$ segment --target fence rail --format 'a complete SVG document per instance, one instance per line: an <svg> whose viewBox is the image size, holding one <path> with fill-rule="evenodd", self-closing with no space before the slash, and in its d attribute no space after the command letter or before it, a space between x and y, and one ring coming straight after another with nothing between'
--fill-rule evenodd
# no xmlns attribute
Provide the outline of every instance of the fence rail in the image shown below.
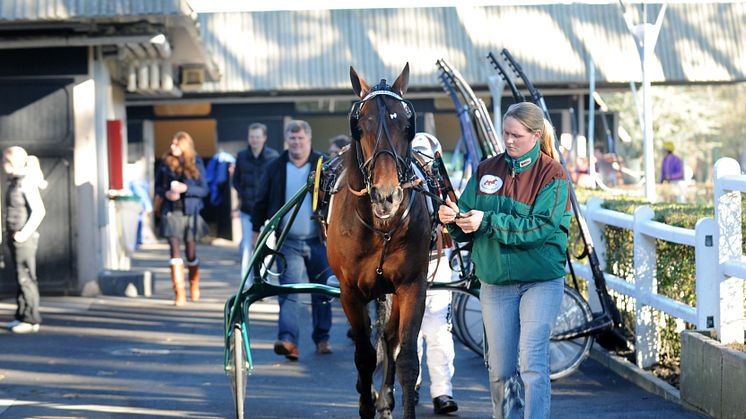
<svg viewBox="0 0 746 419"><path fill-rule="evenodd" d="M616 212L601 207L603 201L593 196L582 209L603 270L606 264L606 251L602 230L608 225L632 231L634 238L633 250L634 282L606 273L605 278L610 289L634 299L636 317L635 332L637 365L647 368L658 361L658 327L654 320L653 309L661 311L689 323L696 325L698 329L714 329L722 343L743 342L745 325L743 281L746 277L746 259L743 255L741 193L746 193L746 175L741 174L741 168L734 159L724 158L715 163L714 218L701 218L692 230L653 221L654 211L648 205L637 208L633 215ZM696 304L692 306L657 293L656 268L656 239L694 247L696 270ZM573 266L579 277L587 280L591 305L595 312L600 310L589 267L574 261Z"/></svg>

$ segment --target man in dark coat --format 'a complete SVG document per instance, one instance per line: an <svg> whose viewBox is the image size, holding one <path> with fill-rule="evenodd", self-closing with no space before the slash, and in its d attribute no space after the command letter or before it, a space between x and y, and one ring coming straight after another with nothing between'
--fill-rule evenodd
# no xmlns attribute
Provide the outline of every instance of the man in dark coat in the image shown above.
<svg viewBox="0 0 746 419"><path fill-rule="evenodd" d="M252 251L252 223L251 214L257 195L258 182L265 167L268 163L278 157L279 153L275 150L266 146L267 134L267 126L261 123L252 123L248 130L248 148L238 153L233 180L233 186L238 193L240 200L240 217L242 229L242 236L240 245L241 265L241 278L245 276L248 269Z"/></svg>

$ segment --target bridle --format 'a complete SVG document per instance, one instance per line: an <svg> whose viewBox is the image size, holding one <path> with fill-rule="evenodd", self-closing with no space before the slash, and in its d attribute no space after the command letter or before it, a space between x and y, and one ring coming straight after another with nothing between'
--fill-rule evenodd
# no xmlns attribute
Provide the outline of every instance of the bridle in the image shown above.
<svg viewBox="0 0 746 419"><path fill-rule="evenodd" d="M411 142L416 131L416 114L410 101L405 100L388 86L384 78L361 100L353 103L349 116L351 136L355 144L357 164L365 186L361 191L354 190L348 183L348 188L351 193L359 198L369 195L372 187L372 179L374 167L378 158L387 154L395 161L399 186L403 189L410 189L407 207L395 225L387 231L381 230L366 222L355 207L356 218L367 228L381 237L383 241L383 245L379 262L376 272L379 277L383 275L383 264L387 248L395 231L403 225L410 212L414 202L414 188L421 182L412 169L412 155L409 146L405 156L400 156L393 143L391 134L385 118L396 119L400 117L396 112L390 112L386 104L385 97L395 98L402 106L409 123L407 141ZM370 157L366 160L362 152L361 138L362 133L358 125L362 108L370 100L375 100L378 105L379 112L374 147ZM386 141L388 149L382 148L382 141Z"/></svg>
<svg viewBox="0 0 746 419"><path fill-rule="evenodd" d="M359 197L371 192L373 172L377 159L384 155L389 155L395 162L399 184L403 189L414 186L409 184L417 178L412 169L412 156L409 147L405 156L400 156L393 143L392 138L386 119L396 119L400 117L397 112L390 112L386 104L385 97L391 97L399 101L403 108L409 124L407 139L410 143L416 131L416 114L411 103L393 91L391 87L386 84L386 80L382 79L362 100L353 103L349 116L351 136L355 144L357 162L365 187L359 191L350 188L351 192ZM358 125L363 106L370 100L375 100L378 105L379 112L373 152L367 160L363 155L361 141L362 133ZM386 142L388 149L382 148L382 141Z"/></svg>

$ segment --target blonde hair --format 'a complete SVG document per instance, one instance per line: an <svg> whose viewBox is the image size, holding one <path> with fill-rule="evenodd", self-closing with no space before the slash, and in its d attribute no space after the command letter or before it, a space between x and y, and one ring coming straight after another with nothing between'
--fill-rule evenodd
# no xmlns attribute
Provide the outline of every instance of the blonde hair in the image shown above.
<svg viewBox="0 0 746 419"><path fill-rule="evenodd" d="M40 189L46 189L49 183L44 179L44 175L40 165L39 159L33 155L29 155L24 148L17 146L11 146L4 150L4 158L11 163L16 174L23 177L27 181L31 181Z"/></svg>
<svg viewBox="0 0 746 419"><path fill-rule="evenodd" d="M540 150L555 160L559 161L559 154L555 148L555 133L551 122L545 118L542 110L535 104L528 102L519 102L510 106L503 117L503 122L509 117L513 118L524 126L531 132L540 132Z"/></svg>

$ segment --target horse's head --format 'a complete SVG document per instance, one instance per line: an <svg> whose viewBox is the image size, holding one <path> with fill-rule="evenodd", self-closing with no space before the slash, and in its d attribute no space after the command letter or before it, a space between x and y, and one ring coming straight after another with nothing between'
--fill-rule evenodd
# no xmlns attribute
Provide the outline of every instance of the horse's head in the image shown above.
<svg viewBox="0 0 746 419"><path fill-rule="evenodd" d="M350 113L350 127L359 168L371 200L373 213L378 219L386 220L396 213L404 197L402 185L412 179L410 143L415 133L415 114L413 106L402 98L408 86L409 68L408 64L390 87L384 79L371 88L357 73L351 66L350 76L354 92L361 99L354 104Z"/></svg>

